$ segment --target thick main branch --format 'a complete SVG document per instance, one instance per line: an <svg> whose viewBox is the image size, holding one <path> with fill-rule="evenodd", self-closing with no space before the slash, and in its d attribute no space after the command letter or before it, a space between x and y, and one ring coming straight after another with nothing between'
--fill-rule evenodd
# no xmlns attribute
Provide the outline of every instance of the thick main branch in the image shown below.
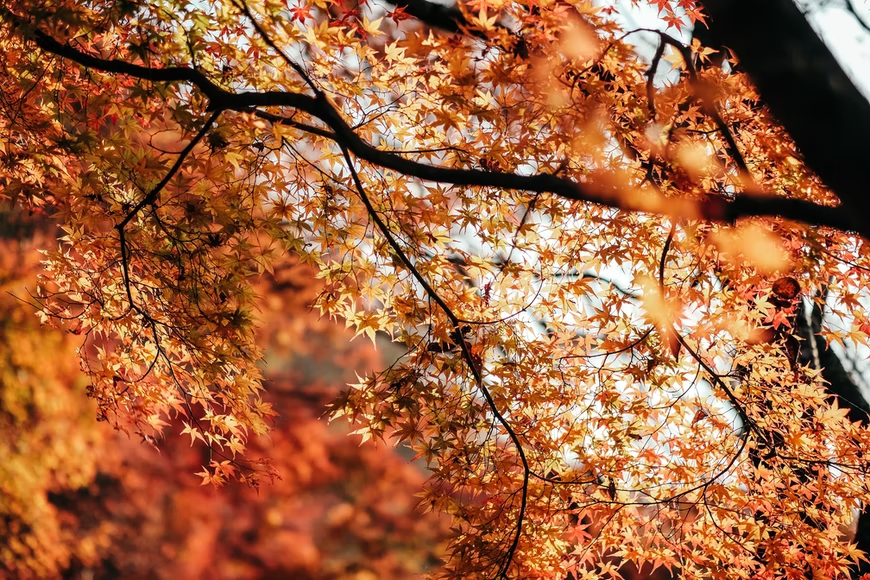
<svg viewBox="0 0 870 580"><path fill-rule="evenodd" d="M378 166L427 181L460 186L476 186L554 194L564 198L623 210L653 213L676 219L699 219L723 222L732 222L744 217L780 217L809 224L855 231L870 240L870 224L861 223L842 207L824 206L801 200L770 196L739 196L732 201L713 195L703 200L664 197L653 191L627 193L628 185L598 182L580 183L551 174L522 175L503 172L435 166L407 159L395 153L379 150L360 138L323 93L315 96L286 91L234 92L222 88L197 69L185 67L150 68L116 59L102 59L60 42L41 31L35 31L30 38L43 50L96 70L157 82L182 82L196 86L209 100L209 108L213 110L252 111L260 107L285 107L303 111L323 122L335 135L334 139L357 157ZM16 23L16 17L6 13L6 17Z"/></svg>

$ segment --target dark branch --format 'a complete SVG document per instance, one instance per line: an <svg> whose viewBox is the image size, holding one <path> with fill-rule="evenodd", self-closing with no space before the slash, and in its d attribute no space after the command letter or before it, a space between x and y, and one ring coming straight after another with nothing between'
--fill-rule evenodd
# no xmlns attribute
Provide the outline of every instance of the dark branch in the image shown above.
<svg viewBox="0 0 870 580"><path fill-rule="evenodd" d="M858 386L852 379L839 358L821 334L823 313L819 302L813 302L811 311L806 312L807 302L803 302L798 313L796 330L801 339L801 347L799 353L799 360L802 365L808 365L821 371L825 389L840 408L848 410L848 419L865 427L870 426L870 406ZM870 513L866 509L859 516L854 540L858 548L866 553L870 553ZM861 561L852 566L851 574L854 579L870 571L870 563Z"/></svg>
<svg viewBox="0 0 870 580"><path fill-rule="evenodd" d="M853 4L853 0L844 0L845 9L853 16L858 23L866 32L870 32L870 26L857 11Z"/></svg>
<svg viewBox="0 0 870 580"><path fill-rule="evenodd" d="M468 34L481 38L487 38L482 32L471 28L470 24L465 18L461 11L454 7L437 4L423 0L384 0L390 4L396 6L426 25L456 34Z"/></svg>
<svg viewBox="0 0 870 580"><path fill-rule="evenodd" d="M513 540L504 557L504 562L495 578L507 578L507 572L517 550L523 527L528 497L528 490L531 471L523 446L516 432L498 408L489 390L483 381L482 366L478 367L461 327L461 321L452 310L411 262L391 231L376 211L366 193L347 148L341 145L342 152L358 194L366 209L369 216L385 238L397 257L423 288L425 292L438 306L449 320L454 332L459 338L458 343L464 360L475 381L475 385L483 396L497 423L501 425L511 440L517 452L523 471L523 482L520 490L521 501Z"/></svg>
<svg viewBox="0 0 870 580"><path fill-rule="evenodd" d="M215 111L210 116L200 130L181 152L175 162L158 184L152 188L128 214L124 218L116 227L119 231L124 229L129 222L146 206L154 204L157 200L160 193L179 171L189 155L215 123L221 111Z"/></svg>
<svg viewBox="0 0 870 580"><path fill-rule="evenodd" d="M278 54L280 58L298 74L316 94L319 90L313 82L305 70L285 53L274 41L263 28L252 13L244 0L234 0L234 3L250 21L254 29L263 41Z"/></svg>
<svg viewBox="0 0 870 580"><path fill-rule="evenodd" d="M677 219L701 219L723 222L733 222L744 217L778 217L810 224L854 231L870 239L870 226L842 207L821 206L811 202L780 197L740 196L731 201L715 196L702 200L665 198L650 190L643 195L626 196L622 186L602 183L581 184L552 174L522 175L501 172L433 166L404 158L395 153L379 150L361 139L324 95L313 97L293 92L277 91L233 93L218 86L198 70L184 67L150 68L114 59L101 59L59 42L38 30L32 37L36 44L44 50L96 70L159 82L184 82L194 85L210 100L209 109L249 112L258 107L288 107L303 111L319 119L333 130L335 140L359 158L384 168L427 181L462 186L474 186L555 194L564 198L629 211L654 213ZM317 131L323 137L325 132Z"/></svg>
<svg viewBox="0 0 870 580"><path fill-rule="evenodd" d="M708 91L704 90L695 67L691 50L683 43L663 32L655 31L659 34L662 44L667 43L680 53L689 75L689 79L696 96L701 102L704 113L711 118L725 140L729 153L739 168L743 178L751 179L748 167L732 133L722 118L713 100L709 98Z"/></svg>

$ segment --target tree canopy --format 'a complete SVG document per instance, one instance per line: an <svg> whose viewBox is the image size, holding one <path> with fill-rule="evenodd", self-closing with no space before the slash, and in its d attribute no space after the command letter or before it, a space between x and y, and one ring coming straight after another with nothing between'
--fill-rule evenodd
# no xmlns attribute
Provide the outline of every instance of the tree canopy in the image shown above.
<svg viewBox="0 0 870 580"><path fill-rule="evenodd" d="M362 437L411 447L432 471L421 504L453 518L443 575L452 578L593 578L617 575L617 559L691 578L856 578L870 543L870 521L859 513L870 499L867 483L868 405L830 346L868 352L870 263L863 183L870 108L790 1L746 2L655 0L662 29L628 29L617 4L572 0L461 0L453 7L417 0L379 4L346 0L10 0L0 9L0 194L15 207L55 219L63 233L45 255L43 275L31 298L43 320L80 336L80 359L101 420L151 441L168 428L209 449L202 481L219 485L235 478L254 485L279 473L248 449L276 416L263 394L259 328L265 321L256 284L290 258L314 267L324 284L315 306L370 339L386 334L406 352L384 371L361 377L331 404L332 418L348 416ZM707 27L719 43L683 40L686 29Z"/></svg>

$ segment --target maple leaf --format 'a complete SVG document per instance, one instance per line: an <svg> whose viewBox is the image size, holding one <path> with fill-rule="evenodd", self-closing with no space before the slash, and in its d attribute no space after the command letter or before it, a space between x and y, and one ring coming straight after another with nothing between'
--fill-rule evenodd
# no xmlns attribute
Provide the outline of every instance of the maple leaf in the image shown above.
<svg viewBox="0 0 870 580"><path fill-rule="evenodd" d="M681 17L674 14L667 14L663 19L669 28L675 28L678 32L682 32L682 27L686 25Z"/></svg>
<svg viewBox="0 0 870 580"><path fill-rule="evenodd" d="M397 23L414 18L413 16L407 13L404 6L396 6L393 10L387 12L386 17L392 20Z"/></svg>
<svg viewBox="0 0 870 580"><path fill-rule="evenodd" d="M648 0L648 3L656 7L659 14L663 12L668 13L672 13L671 0Z"/></svg>
<svg viewBox="0 0 870 580"><path fill-rule="evenodd" d="M311 11L311 6L297 6L289 9L289 11L291 14L291 21L305 22L305 20L313 18Z"/></svg>

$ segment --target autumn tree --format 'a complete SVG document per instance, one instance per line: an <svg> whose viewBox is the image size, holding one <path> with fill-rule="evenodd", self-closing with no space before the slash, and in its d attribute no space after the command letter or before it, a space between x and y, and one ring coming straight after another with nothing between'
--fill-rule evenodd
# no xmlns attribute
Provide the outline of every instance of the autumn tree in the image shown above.
<svg viewBox="0 0 870 580"><path fill-rule="evenodd" d="M829 343L866 348L868 265L863 174L870 109L791 2L656 1L661 29L625 29L615 6L579 0L468 0L449 8L419 0L380 5L337 1L10 1L2 7L2 182L4 195L19 205L51 214L66 232L48 255L37 295L43 318L83 336L81 354L102 421L149 438L170 424L212 451L202 479L219 485L234 477L255 485L274 468L245 451L253 437L264 434L274 413L261 394L255 280L292 254L316 268L326 285L316 305L372 339L382 332L406 349L384 372L361 378L332 404L333 417L349 416L365 439L387 439L413 448L432 470L422 505L451 515L454 526L443 575L458 578L592 578L617 574L617 558L687 577L734 578L844 577L857 574L862 553L845 532L867 500L867 408L847 376L835 379ZM680 31L709 24L722 46L681 41ZM656 47L647 55L636 46L644 38ZM869 524L858 518L858 546Z"/></svg>

